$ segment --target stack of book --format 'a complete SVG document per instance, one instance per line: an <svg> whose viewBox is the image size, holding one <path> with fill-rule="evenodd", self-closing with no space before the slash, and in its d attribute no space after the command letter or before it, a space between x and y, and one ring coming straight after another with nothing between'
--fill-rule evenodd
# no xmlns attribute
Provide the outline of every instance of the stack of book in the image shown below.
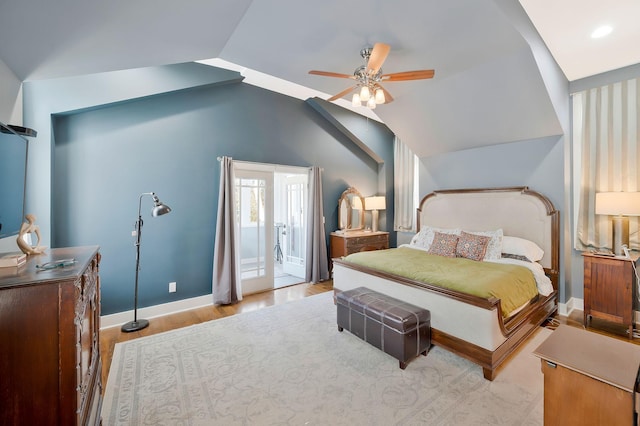
<svg viewBox="0 0 640 426"><path fill-rule="evenodd" d="M0 267L17 267L25 264L27 259L27 255L23 253L19 252L13 252L9 253L4 253L0 254Z"/></svg>

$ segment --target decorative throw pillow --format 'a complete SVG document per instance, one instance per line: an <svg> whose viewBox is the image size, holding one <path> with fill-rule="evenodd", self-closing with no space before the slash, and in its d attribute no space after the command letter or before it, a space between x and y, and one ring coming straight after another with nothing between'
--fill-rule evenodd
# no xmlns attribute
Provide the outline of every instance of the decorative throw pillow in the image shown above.
<svg viewBox="0 0 640 426"><path fill-rule="evenodd" d="M465 231L468 233L476 235L486 236L490 237L485 254L483 260L496 260L500 259L503 251L503 229L498 229L494 231Z"/></svg>
<svg viewBox="0 0 640 426"><path fill-rule="evenodd" d="M448 257L456 257L456 249L458 241L458 236L454 234L450 234L439 232L435 232L432 243L429 248L428 253Z"/></svg>
<svg viewBox="0 0 640 426"><path fill-rule="evenodd" d="M456 256L478 261L483 260L490 238L489 236L484 236L472 234L462 231L457 243L456 250Z"/></svg>

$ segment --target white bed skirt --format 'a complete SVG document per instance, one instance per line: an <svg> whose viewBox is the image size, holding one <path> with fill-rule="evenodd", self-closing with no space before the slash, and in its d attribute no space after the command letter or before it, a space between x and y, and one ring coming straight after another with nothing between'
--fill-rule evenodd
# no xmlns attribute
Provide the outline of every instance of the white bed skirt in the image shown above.
<svg viewBox="0 0 640 426"><path fill-rule="evenodd" d="M334 263L333 268L333 277L334 289L340 291L346 291L362 286L429 310L431 314L431 327L450 335L490 351L496 350L506 339L501 330L499 322L499 315L496 309L489 310L465 303L434 292L417 288L372 275Z"/></svg>

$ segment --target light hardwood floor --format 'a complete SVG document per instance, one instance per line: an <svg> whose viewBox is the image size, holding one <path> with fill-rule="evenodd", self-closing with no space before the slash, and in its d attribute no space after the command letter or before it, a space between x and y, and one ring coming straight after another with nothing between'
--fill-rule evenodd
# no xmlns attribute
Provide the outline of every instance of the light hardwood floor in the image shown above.
<svg viewBox="0 0 640 426"><path fill-rule="evenodd" d="M252 311L268 306L284 303L295 300L333 290L333 282L330 280L325 282L313 285L309 284L299 284L247 296L239 303L233 305L215 306L209 306L151 319L149 327L138 332L124 333L117 327L102 330L100 335L101 355L103 366L102 376L103 390L106 386L107 378L113 355L114 348L116 343L192 325L240 313ZM626 328L594 319L589 330L623 340L630 341L624 332ZM557 322L576 327L583 328L583 311L575 311L568 317L563 317L556 314L554 318ZM633 343L640 344L640 339L632 339Z"/></svg>
<svg viewBox="0 0 640 426"><path fill-rule="evenodd" d="M243 298L242 302L232 305L218 305L199 308L161 317L150 319L150 325L146 328L137 332L123 333L118 326L101 330L100 335L100 351L103 364L102 375L103 390L105 389L114 349L116 343L127 341L143 336L147 336L200 323L240 313L252 311L268 306L280 304L333 290L333 282L330 280L325 282L312 285L307 283L294 285L273 290L250 295Z"/></svg>

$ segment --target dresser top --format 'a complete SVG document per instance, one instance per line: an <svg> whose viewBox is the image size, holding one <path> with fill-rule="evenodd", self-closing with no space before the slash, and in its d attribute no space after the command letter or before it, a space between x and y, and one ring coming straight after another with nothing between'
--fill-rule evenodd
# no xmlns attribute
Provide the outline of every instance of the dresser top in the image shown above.
<svg viewBox="0 0 640 426"><path fill-rule="evenodd" d="M388 232L378 231L369 231L359 230L357 231L337 231L331 232L331 235L336 236L343 238L347 238L364 237L371 236L388 235Z"/></svg>
<svg viewBox="0 0 640 426"><path fill-rule="evenodd" d="M26 264L16 267L0 267L0 290L13 287L38 284L54 281L67 280L81 275L95 255L99 249L98 245L82 247L60 248L48 249L42 254L28 256ZM49 262L61 261L75 258L75 262L67 266L53 268L46 270L39 270L35 265L42 265Z"/></svg>

